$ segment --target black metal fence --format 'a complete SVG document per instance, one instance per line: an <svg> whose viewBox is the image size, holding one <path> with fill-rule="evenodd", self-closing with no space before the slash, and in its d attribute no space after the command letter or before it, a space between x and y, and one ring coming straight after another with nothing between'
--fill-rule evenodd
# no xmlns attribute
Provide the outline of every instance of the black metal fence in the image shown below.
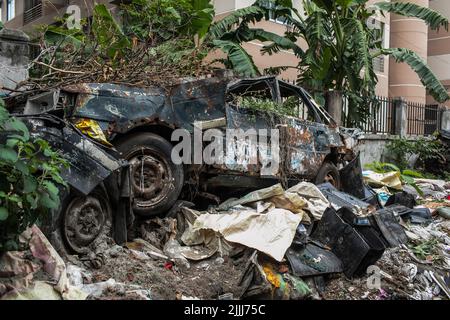
<svg viewBox="0 0 450 320"><path fill-rule="evenodd" d="M418 103L407 102L407 122L408 120L407 131L408 135L432 135L436 131L440 129L441 119L441 113L439 105L426 105Z"/></svg>
<svg viewBox="0 0 450 320"><path fill-rule="evenodd" d="M369 105L369 117L366 122L362 124L362 128L366 133L395 134L395 101L392 99L384 97L377 97L377 99Z"/></svg>
<svg viewBox="0 0 450 320"><path fill-rule="evenodd" d="M396 105L402 102L406 104L407 135L420 135L427 136L432 134L441 129L443 110L439 104L428 105L411 102L405 102L399 99L377 96L372 102L367 105L365 120L355 126L358 127L366 133L377 134L396 134L402 129L395 127L404 121L397 122ZM349 111L348 99L344 95L343 100L343 109L342 120L346 119ZM345 121L342 121L344 126L346 125ZM350 126L355 127L352 123ZM288 79L284 81L290 82ZM295 80L291 83L295 84Z"/></svg>
<svg viewBox="0 0 450 320"><path fill-rule="evenodd" d="M401 100L383 97L377 97L374 101L367 106L367 116L366 120L362 122L357 126L366 133L379 134L394 134L401 129L396 127L396 104L401 103ZM428 105L411 102L406 102L407 132L408 135L424 135L422 136L432 135L435 131L440 130L442 114L442 111L439 105ZM349 112L347 100L344 97L344 115Z"/></svg>
<svg viewBox="0 0 450 320"><path fill-rule="evenodd" d="M367 109L365 111L366 115L365 120L362 120L357 126L361 129L366 133L379 134L395 134L395 109L396 111L395 105L396 101L393 99L379 96L367 105ZM348 112L351 112L348 107L348 101L345 97L343 107L344 107L343 114L348 116Z"/></svg>

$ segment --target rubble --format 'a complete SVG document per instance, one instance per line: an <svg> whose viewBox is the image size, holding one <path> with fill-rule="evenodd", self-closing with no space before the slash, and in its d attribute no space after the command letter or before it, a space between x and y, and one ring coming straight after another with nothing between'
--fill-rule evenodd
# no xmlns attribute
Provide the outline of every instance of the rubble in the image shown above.
<svg viewBox="0 0 450 320"><path fill-rule="evenodd" d="M402 183L400 177L400 173L395 171L384 173L377 173L371 170L367 170L363 172L364 181L370 185L374 187L388 187L399 191L403 190Z"/></svg>
<svg viewBox="0 0 450 320"><path fill-rule="evenodd" d="M135 221L134 239L121 245L102 245L96 253L60 256L36 226L26 231L20 238L26 245L25 251L4 253L0 260L0 299L175 299L180 300L203 299L233 300L238 299L366 299L374 300L401 299L421 300L449 299L450 245L450 222L446 216L450 203L445 196L439 199L417 197L406 192L394 193L385 206L373 205L326 184L316 186L304 181L285 190L280 184L250 193L238 199L230 199L205 211L180 205L169 217ZM96 259L102 261L98 266L91 262Z"/></svg>

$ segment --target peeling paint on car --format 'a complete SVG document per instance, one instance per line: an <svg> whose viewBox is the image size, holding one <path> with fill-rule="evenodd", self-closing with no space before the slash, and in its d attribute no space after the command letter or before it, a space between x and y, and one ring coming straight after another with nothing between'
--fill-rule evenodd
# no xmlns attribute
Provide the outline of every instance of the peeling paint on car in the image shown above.
<svg viewBox="0 0 450 320"><path fill-rule="evenodd" d="M226 126L220 129L238 129L247 130L274 129L280 127L286 127L286 134L281 137L280 143L285 149L284 159L280 159L284 166L271 173L275 177L279 177L283 174L312 179L331 153L335 162L337 157L351 154L357 142L354 135L336 126L334 121L321 106L317 105L304 89L269 76L253 79L209 78L184 82L168 87L139 88L110 84L80 84L62 88L62 91L77 94L76 103L70 113L72 119L89 118L98 121L107 138L111 139L117 134L124 134L136 128L157 125L172 129L183 128L193 133L195 123L222 118L226 119ZM251 86L265 89L269 98L277 102L282 100L281 94L295 93L308 108L310 116L316 120L277 115L239 108L227 101L227 96L230 92L242 94ZM244 137L233 141L226 141L225 164L215 164L208 167L211 172L255 176L259 175L264 164L270 161L270 141L265 145L253 146L249 139ZM257 148L258 160L251 159L254 155L251 148ZM229 156L234 147L234 157ZM284 91L280 93L280 85Z"/></svg>

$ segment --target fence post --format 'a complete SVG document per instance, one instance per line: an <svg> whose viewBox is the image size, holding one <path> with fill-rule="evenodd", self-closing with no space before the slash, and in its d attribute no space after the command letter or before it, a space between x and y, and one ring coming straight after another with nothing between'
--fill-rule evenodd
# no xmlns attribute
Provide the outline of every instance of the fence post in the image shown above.
<svg viewBox="0 0 450 320"><path fill-rule="evenodd" d="M395 99L394 103L395 109L395 134L401 136L399 137L403 137L407 135L408 129L407 108L407 104L406 100L402 97L398 97L400 98Z"/></svg>
<svg viewBox="0 0 450 320"><path fill-rule="evenodd" d="M343 101L343 97L342 92L338 91L328 91L326 95L326 108L328 112L335 121L338 126L341 125L342 119Z"/></svg>

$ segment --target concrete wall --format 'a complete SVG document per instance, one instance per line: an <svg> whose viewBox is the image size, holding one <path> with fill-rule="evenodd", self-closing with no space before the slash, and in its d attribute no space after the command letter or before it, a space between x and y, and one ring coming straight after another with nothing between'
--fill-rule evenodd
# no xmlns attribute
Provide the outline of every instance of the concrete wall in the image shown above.
<svg viewBox="0 0 450 320"><path fill-rule="evenodd" d="M443 84L450 94L450 30L445 30L445 28L441 28L438 30L429 30L428 49L428 63L430 67L437 76L438 78ZM434 9L450 20L450 0L434 0L430 2L430 8ZM436 104L436 101L431 96L427 96L427 104ZM443 104L446 105L450 110L450 100Z"/></svg>
<svg viewBox="0 0 450 320"><path fill-rule="evenodd" d="M385 149L386 144L393 139L386 135L366 135L360 139L360 143L356 149L358 151L360 151L361 161L362 165L376 161L382 161L382 155Z"/></svg>
<svg viewBox="0 0 450 320"><path fill-rule="evenodd" d="M400 136L394 135L383 135L367 134L360 138L360 142L356 149L356 150L360 152L361 163L364 167L364 165L376 161L387 162L391 162L386 153L386 146L389 142L394 140L400 138ZM410 137L403 137L412 141L417 139L417 137L408 136Z"/></svg>
<svg viewBox="0 0 450 320"><path fill-rule="evenodd" d="M1 90L4 88L14 89L18 83L28 78L28 76L29 48L28 43L29 39L27 35L20 31L14 30L4 29L0 31L0 94L4 93L8 93L11 91Z"/></svg>

